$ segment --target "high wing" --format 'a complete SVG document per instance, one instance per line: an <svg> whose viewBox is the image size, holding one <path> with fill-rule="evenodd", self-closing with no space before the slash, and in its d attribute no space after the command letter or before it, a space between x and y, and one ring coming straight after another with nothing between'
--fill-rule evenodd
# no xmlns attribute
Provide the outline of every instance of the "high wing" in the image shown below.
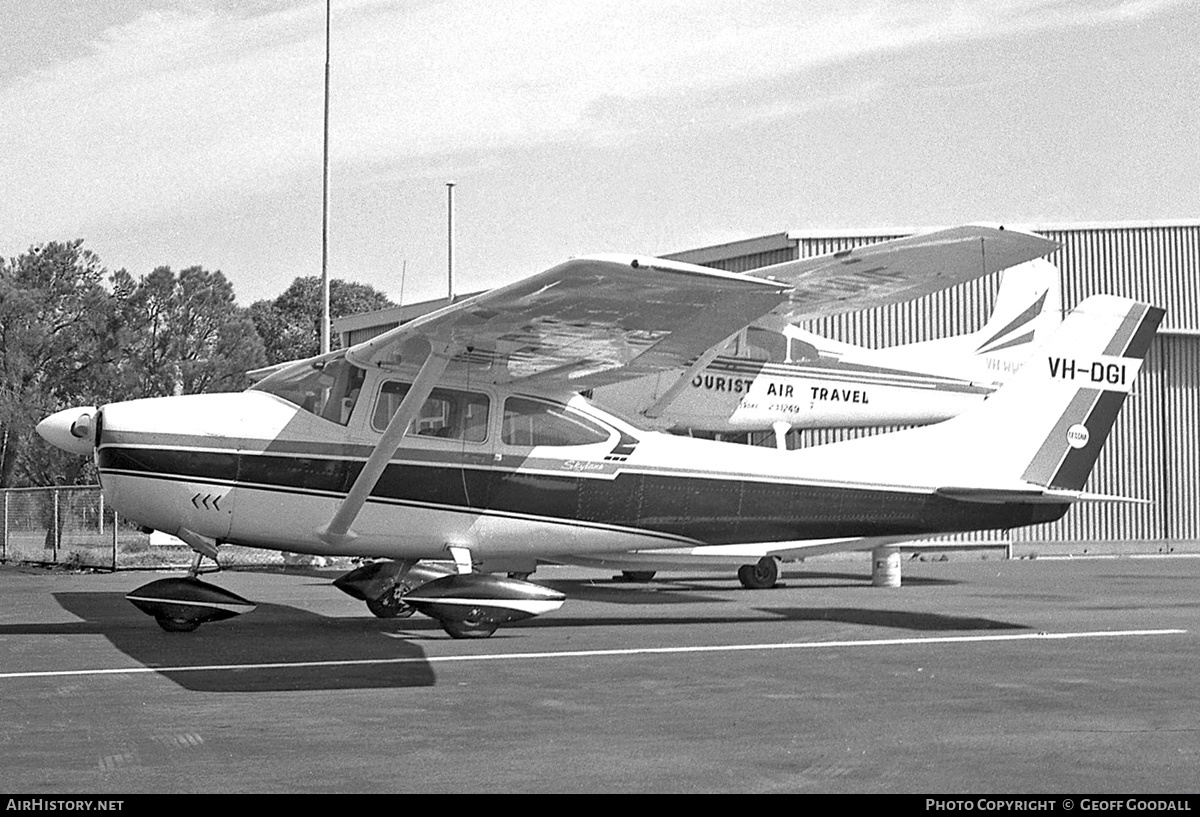
<svg viewBox="0 0 1200 817"><path fill-rule="evenodd" d="M580 391L671 368L686 369L745 326L764 317L784 321L805 320L909 299L1050 253L1058 245L1034 234L983 226L964 226L768 267L746 275L651 257L602 255L573 259L527 279L457 302L353 347L346 354L352 362L389 368L420 362L431 346L490 381L538 391Z"/></svg>
<svg viewBox="0 0 1200 817"><path fill-rule="evenodd" d="M347 358L360 365L391 367L419 361L424 344L439 348L487 380L539 390L578 391L671 366L695 357L786 300L790 286L743 275L665 260L624 255L603 255L574 259L510 285L483 293L423 316L349 349Z"/></svg>
<svg viewBox="0 0 1200 817"><path fill-rule="evenodd" d="M792 285L788 301L772 311L770 318L759 322L763 325L793 323L910 300L1047 255L1058 248L1058 243L1036 234L995 225L975 224L944 229L755 269L746 274Z"/></svg>

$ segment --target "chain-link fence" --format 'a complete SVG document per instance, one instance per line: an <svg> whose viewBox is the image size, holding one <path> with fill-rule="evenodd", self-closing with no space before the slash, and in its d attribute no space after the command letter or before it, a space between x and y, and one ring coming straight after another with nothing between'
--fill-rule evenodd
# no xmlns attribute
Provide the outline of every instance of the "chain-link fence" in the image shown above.
<svg viewBox="0 0 1200 817"><path fill-rule="evenodd" d="M17 562L116 570L131 569L182 568L190 566L196 554L185 544L174 537L157 532L146 532L137 523L123 519L106 504L99 485L1 490L0 562ZM220 556L221 567L264 566L307 563L306 557L290 558L279 552L222 545Z"/></svg>

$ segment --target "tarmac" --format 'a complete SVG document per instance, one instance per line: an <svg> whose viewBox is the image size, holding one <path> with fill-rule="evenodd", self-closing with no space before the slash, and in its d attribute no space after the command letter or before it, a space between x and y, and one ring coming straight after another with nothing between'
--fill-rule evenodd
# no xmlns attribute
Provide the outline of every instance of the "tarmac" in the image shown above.
<svg viewBox="0 0 1200 817"><path fill-rule="evenodd" d="M1160 553L1148 543L1106 553L1039 553L1037 558L909 556L899 588L873 587L867 559L810 559L771 590L745 591L732 574L664 573L648 584L616 581L608 571L542 567L532 578L567 593L568 603L553 613L503 627L489 640L453 640L429 618L380 619L330 585L338 570L227 571L204 578L259 603L252 613L186 634L164 632L122 597L162 573L72 571L0 565L0 791L36 795L169 793L648 792L665 793L1168 794L1200 789L1200 636L1200 553Z"/></svg>

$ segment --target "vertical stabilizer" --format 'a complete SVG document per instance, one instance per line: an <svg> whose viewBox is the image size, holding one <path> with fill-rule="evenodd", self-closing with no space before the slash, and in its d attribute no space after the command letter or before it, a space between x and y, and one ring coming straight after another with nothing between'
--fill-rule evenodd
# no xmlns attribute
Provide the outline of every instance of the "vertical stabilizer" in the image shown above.
<svg viewBox="0 0 1200 817"><path fill-rule="evenodd" d="M860 352L855 358L861 362L957 377L982 383L1006 381L1017 371L1037 346L1048 338L1063 320L1058 268L1042 258L1003 270L993 310L985 326L976 332L939 339Z"/></svg>
<svg viewBox="0 0 1200 817"><path fill-rule="evenodd" d="M992 475L1058 489L1081 490L1133 385L1165 310L1109 294L1093 296L1084 300L1006 385L1002 387L978 408L945 424L947 433L959 436L961 456L974 460L970 482L986 483Z"/></svg>
<svg viewBox="0 0 1200 817"><path fill-rule="evenodd" d="M1022 476L1027 481L1048 487L1072 490L1082 489L1123 404L1131 390L1138 371L1165 312L1160 308L1113 298L1090 307L1100 296L1093 296L1080 305L1082 309L1110 309L1113 317L1123 309L1124 313L1101 354L1084 357L1072 356L1070 348L1050 346L1036 365L1044 367L1043 375L1064 390L1074 389L1073 395L1031 459Z"/></svg>
<svg viewBox="0 0 1200 817"><path fill-rule="evenodd" d="M1116 296L1098 295L1085 299L1010 380L977 407L937 425L812 449L812 460L837 473L849 462L868 469L882 483L993 489L1037 486L1068 491L1081 491L1124 402L1131 391L1150 344L1165 313L1163 309Z"/></svg>
<svg viewBox="0 0 1200 817"><path fill-rule="evenodd" d="M973 353L980 355L996 355L1010 360L1014 353L1021 361L1060 324L1062 317L1062 308L1058 269L1043 258L1004 270L992 314L986 326L972 337L978 341Z"/></svg>

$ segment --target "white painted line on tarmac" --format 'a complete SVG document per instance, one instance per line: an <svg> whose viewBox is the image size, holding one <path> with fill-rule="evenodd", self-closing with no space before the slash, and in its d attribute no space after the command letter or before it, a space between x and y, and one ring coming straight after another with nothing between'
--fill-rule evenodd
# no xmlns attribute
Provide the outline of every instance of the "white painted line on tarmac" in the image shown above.
<svg viewBox="0 0 1200 817"><path fill-rule="evenodd" d="M1118 554L1046 555L1040 556L1029 561L1050 561L1061 560L1065 561L1080 560L1113 560L1136 559L1164 559L1187 558L1200 558L1200 553L1158 553L1154 554Z"/></svg>
<svg viewBox="0 0 1200 817"><path fill-rule="evenodd" d="M487 654L350 660L184 666L137 667L0 673L0 680L52 677L235 671L276 669L329 668L334 667L516 660L609 657L810 649L844 648L1013 641L1061 640L1188 634L1186 629L1156 629L1151 630L1095 631L1056 633L1041 632L1021 634L828 641L676 647L611 649L551 652Z"/></svg>

